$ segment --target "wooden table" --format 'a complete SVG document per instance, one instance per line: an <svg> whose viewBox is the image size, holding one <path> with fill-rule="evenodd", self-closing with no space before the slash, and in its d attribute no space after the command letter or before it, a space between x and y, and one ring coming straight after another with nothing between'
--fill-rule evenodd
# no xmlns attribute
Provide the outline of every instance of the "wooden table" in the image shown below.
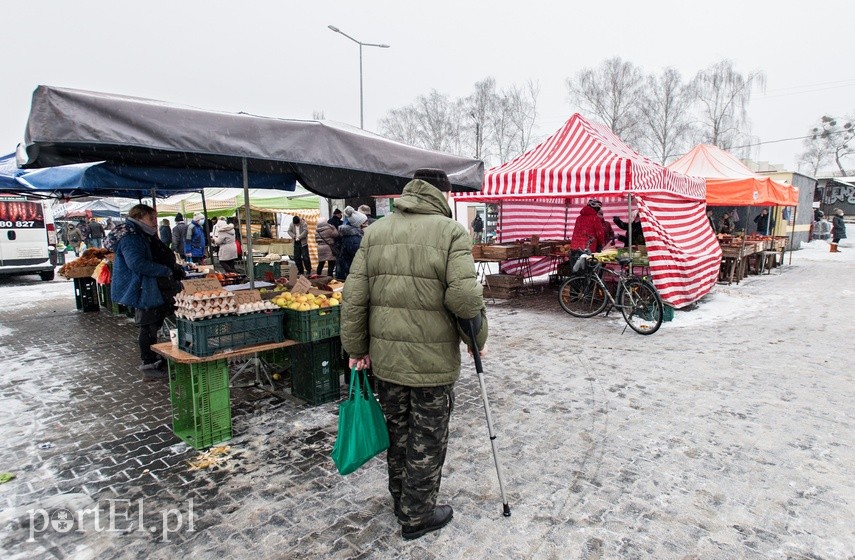
<svg viewBox="0 0 855 560"><path fill-rule="evenodd" d="M230 401L230 385L228 359L279 349L300 344L292 339L277 343L261 344L220 353L205 357L195 356L181 350L170 342L152 345L152 350L166 359L169 367L169 375L172 427L175 435L197 450L229 440L232 436Z"/></svg>
<svg viewBox="0 0 855 560"><path fill-rule="evenodd" d="M204 357L197 356L181 350L170 342L156 344L151 347L153 351L167 359L168 362L187 364L198 364L205 363L250 355L261 352L283 348L300 344L300 342L293 340L286 340L282 342L262 344L236 349L214 354L210 356Z"/></svg>

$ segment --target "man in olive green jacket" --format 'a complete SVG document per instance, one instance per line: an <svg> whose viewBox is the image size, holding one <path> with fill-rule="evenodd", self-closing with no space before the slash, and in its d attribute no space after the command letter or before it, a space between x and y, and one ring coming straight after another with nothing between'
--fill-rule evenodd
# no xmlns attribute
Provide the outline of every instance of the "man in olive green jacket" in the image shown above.
<svg viewBox="0 0 855 560"><path fill-rule="evenodd" d="M478 348L483 349L488 331L482 289L477 281L468 231L451 217L451 211L439 188L451 188L446 174L439 170L418 170L395 204L395 212L367 228L344 287L341 330L341 342L349 355L351 367L371 367L376 380L375 387L386 418L390 439L387 461L390 490L404 539L413 539L445 526L453 517L451 506L436 506L448 437L448 424L453 405L453 386L460 373L460 341L472 345L462 326L474 321Z"/></svg>

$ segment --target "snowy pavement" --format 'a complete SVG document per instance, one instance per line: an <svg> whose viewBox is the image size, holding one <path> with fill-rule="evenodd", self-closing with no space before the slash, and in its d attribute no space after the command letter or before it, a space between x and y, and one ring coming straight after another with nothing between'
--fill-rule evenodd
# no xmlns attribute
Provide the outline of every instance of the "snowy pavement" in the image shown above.
<svg viewBox="0 0 855 560"><path fill-rule="evenodd" d="M294 558L773 558L838 559L855 557L855 493L851 474L855 459L853 311L855 307L855 245L850 240L832 255L826 242L814 242L793 254L792 264L730 286L719 285L691 311L680 311L654 335L645 337L626 330L619 316L576 319L559 310L554 290L489 305L491 336L484 367L512 515L504 519L476 377L468 362L457 385L451 435L440 500L454 505L454 521L441 531L411 542L402 541L386 489L384 462L377 458L349 477L338 476L328 456L336 433L337 405L304 406L250 389L231 393L235 435L228 455L217 469L193 471L187 465L198 454L171 434L167 386L139 381L134 327L127 318L74 311L71 282L0 278L0 416L5 434L0 470L17 476L0 487L0 545L6 558L220 558L248 556ZM69 526L55 515L65 509L76 517Z"/></svg>

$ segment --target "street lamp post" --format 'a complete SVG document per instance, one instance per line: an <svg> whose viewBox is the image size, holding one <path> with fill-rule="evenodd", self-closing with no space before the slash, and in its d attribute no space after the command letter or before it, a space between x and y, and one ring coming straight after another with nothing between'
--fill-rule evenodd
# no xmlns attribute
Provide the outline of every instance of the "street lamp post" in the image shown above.
<svg viewBox="0 0 855 560"><path fill-rule="evenodd" d="M360 90L360 128L364 129L363 92L363 78L362 47L366 46L382 48L389 48L389 45L383 44L364 43L348 35L336 27L328 24L329 29L344 36L359 45L359 68Z"/></svg>

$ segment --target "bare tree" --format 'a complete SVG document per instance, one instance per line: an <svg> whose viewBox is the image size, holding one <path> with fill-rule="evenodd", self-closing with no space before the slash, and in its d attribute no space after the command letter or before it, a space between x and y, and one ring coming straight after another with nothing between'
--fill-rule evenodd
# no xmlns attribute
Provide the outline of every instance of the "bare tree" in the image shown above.
<svg viewBox="0 0 855 560"><path fill-rule="evenodd" d="M666 68L660 76L650 75L646 77L640 107L642 129L640 146L642 150L663 165L684 151L691 141L692 125L691 109L694 101L691 88L684 83L679 72L673 68Z"/></svg>
<svg viewBox="0 0 855 560"><path fill-rule="evenodd" d="M536 107L539 88L531 82L525 87L513 86L498 93L494 78L487 78L475 84L475 91L467 97L454 100L435 91L426 96L419 96L413 104L405 107L391 110L380 122L381 133L391 138L416 146L470 156L474 154L484 160L487 164L504 162L530 148L537 116Z"/></svg>
<svg viewBox="0 0 855 560"><path fill-rule="evenodd" d="M571 100L583 113L595 115L626 143L637 146L640 137L639 108L641 104L643 79L642 72L630 62L616 57L606 60L597 67L584 69L577 73L574 79L567 79L567 85Z"/></svg>
<svg viewBox="0 0 855 560"><path fill-rule="evenodd" d="M824 140L813 136L809 136L803 141L804 150L799 157L797 164L799 172L804 172L811 176L816 177L822 168L831 163L832 157Z"/></svg>
<svg viewBox="0 0 855 560"><path fill-rule="evenodd" d="M754 86L765 88L765 75L759 71L754 71L744 75L734 69L732 61L725 59L703 70L699 71L691 83L699 108L700 125L703 141L727 150L734 146L751 132L747 111Z"/></svg>
<svg viewBox="0 0 855 560"><path fill-rule="evenodd" d="M458 144L456 136L459 109L454 102L445 95L433 90L427 95L419 96L413 105L389 111L379 124L381 133L389 137L408 144L433 150L451 152Z"/></svg>
<svg viewBox="0 0 855 560"><path fill-rule="evenodd" d="M506 94L509 100L511 122L515 132L516 153L512 157L519 155L527 151L531 146L537 113L537 99L539 95L540 88L539 84L529 80L524 88L515 86L511 87Z"/></svg>
<svg viewBox="0 0 855 560"><path fill-rule="evenodd" d="M843 167L847 159L855 153L855 118L851 115L842 120L831 116L825 115L820 118L819 125L811 129L810 137L806 139L805 144L806 149L800 159L800 163L803 159L815 164L814 168L817 172L821 164L829 163L833 161L842 176L846 176L850 173Z"/></svg>

